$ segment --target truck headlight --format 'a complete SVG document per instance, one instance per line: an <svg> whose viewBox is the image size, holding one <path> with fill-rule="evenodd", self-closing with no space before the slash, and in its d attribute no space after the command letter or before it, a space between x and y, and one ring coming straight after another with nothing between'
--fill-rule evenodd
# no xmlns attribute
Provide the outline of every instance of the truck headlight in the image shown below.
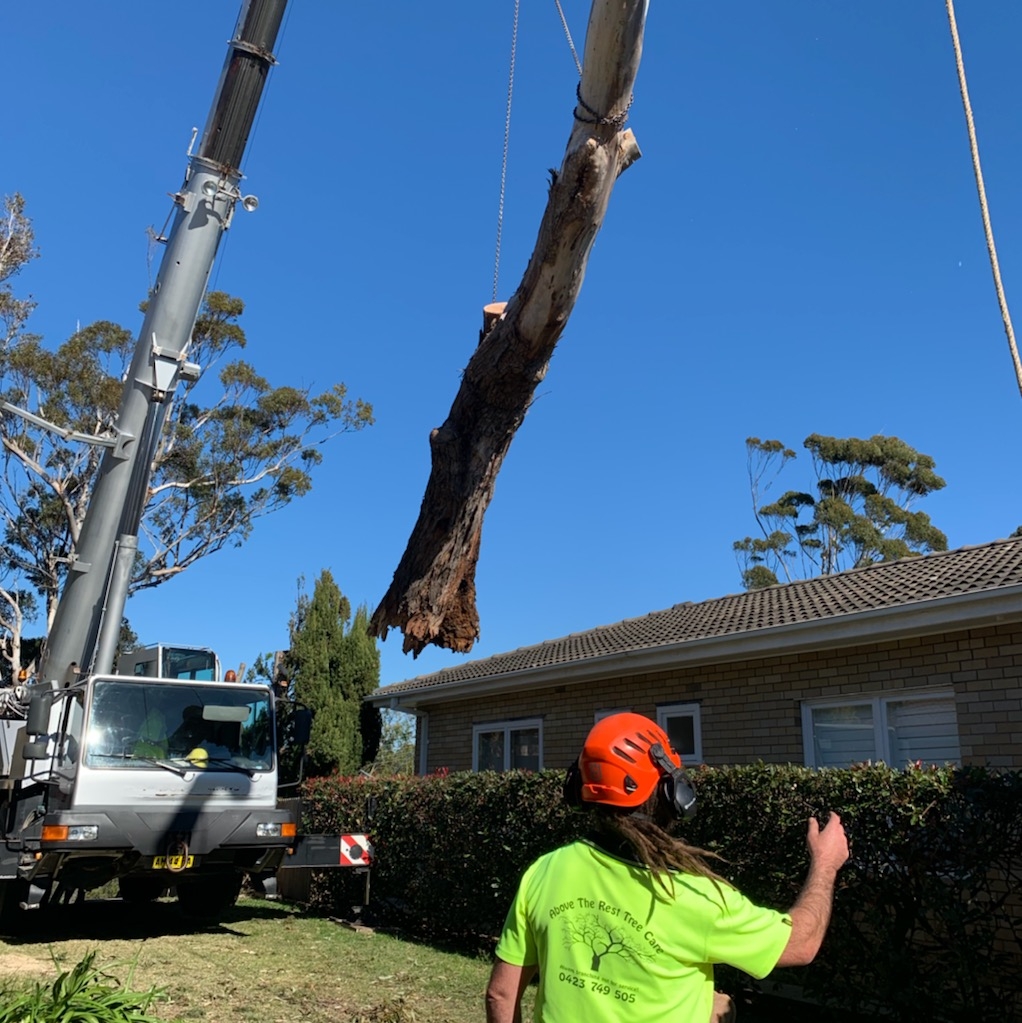
<svg viewBox="0 0 1022 1023"><path fill-rule="evenodd" d="M42 828L41 841L56 841L60 842L81 841L94 841L98 839L99 825L46 825Z"/></svg>
<svg viewBox="0 0 1022 1023"><path fill-rule="evenodd" d="M264 838L276 838L280 837L291 838L295 837L296 833L296 825L292 822L278 823L262 822L256 824L256 836Z"/></svg>

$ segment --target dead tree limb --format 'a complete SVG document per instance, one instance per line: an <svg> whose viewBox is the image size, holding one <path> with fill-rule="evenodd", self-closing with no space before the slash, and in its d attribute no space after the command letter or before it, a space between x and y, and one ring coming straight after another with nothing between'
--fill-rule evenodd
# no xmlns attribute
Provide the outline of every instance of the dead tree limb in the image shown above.
<svg viewBox="0 0 1022 1023"><path fill-rule="evenodd" d="M446 421L430 435L432 469L415 526L389 588L372 617L370 631L383 639L392 626L404 632L403 651L418 654L428 643L467 653L479 635L475 580L484 514L491 500L500 466L526 413L578 297L591 248L601 227L616 178L641 155L632 132L623 129L639 64L648 0L594 0L588 25L582 75L572 129L561 168L554 179L534 250L518 289L470 359Z"/></svg>

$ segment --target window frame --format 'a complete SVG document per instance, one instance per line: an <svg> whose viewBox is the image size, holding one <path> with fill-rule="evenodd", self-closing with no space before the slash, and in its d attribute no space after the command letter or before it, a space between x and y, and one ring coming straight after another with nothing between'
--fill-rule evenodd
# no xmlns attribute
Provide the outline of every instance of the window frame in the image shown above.
<svg viewBox="0 0 1022 1023"><path fill-rule="evenodd" d="M510 766L511 750L511 732L534 728L538 730L538 760L537 771L543 770L543 720L540 716L531 718L511 719L473 724L472 739L472 772L479 772L479 757L478 736L482 733L504 730L504 765L501 769L501 773L514 769Z"/></svg>
<svg viewBox="0 0 1022 1023"><path fill-rule="evenodd" d="M701 705L697 702L677 702L668 704L658 705L656 709L656 722L668 735L670 734L667 722L667 718L690 716L693 720L693 737L694 749L691 754L684 751L676 751L685 763L692 764L698 764L703 763L703 747L701 721Z"/></svg>
<svg viewBox="0 0 1022 1023"><path fill-rule="evenodd" d="M872 707L874 742L874 753L873 762L881 762L898 770L906 766L892 764L888 722L888 704L945 700L950 700L956 716L956 737L959 748L958 764L961 765L961 734L957 724L956 695L953 686L935 686L922 689L904 689L801 700L801 715L803 755L804 766L819 770L815 755L815 737L813 729L813 710L837 707L868 706Z"/></svg>

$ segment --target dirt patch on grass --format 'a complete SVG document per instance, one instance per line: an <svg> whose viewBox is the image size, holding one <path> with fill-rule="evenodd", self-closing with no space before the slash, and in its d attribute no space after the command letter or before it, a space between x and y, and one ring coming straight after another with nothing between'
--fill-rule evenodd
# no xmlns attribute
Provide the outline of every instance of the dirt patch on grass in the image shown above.
<svg viewBox="0 0 1022 1023"><path fill-rule="evenodd" d="M0 953L0 976L8 976L17 975L34 976L48 974L52 969L52 962L41 960L31 956L10 952L8 953Z"/></svg>

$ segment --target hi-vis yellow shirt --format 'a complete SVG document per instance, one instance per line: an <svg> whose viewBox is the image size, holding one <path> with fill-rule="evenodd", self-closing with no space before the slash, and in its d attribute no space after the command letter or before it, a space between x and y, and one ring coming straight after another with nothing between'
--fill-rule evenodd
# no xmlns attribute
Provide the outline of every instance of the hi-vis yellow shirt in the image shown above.
<svg viewBox="0 0 1022 1023"><path fill-rule="evenodd" d="M669 896L648 869L618 858L587 841L578 841L539 858L525 871L496 949L497 957L515 966L539 966L540 976L535 1012L535 1023L705 1023L710 1018L713 995L713 963L727 963L757 978L765 977L776 965L791 933L791 917L753 904L733 888L693 874L673 873L668 880Z"/></svg>

